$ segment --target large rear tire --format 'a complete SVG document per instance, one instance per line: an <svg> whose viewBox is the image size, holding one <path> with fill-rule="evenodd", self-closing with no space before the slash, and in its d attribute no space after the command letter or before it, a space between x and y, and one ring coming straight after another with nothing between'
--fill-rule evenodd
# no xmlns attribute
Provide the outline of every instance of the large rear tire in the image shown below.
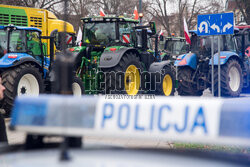
<svg viewBox="0 0 250 167"><path fill-rule="evenodd" d="M139 58L136 54L129 52L131 53L125 53L125 54L121 59L119 63L115 67L108 69L105 70L106 74L105 79L105 89L106 87L105 93L108 94L114 94L112 93L121 94L135 95L139 92L141 79L140 76L140 71L142 68ZM119 71L120 74L121 72L121 75L117 75Z"/></svg>
<svg viewBox="0 0 250 167"><path fill-rule="evenodd" d="M188 67L178 68L178 86L177 90L179 95L184 96L200 96L204 93L203 92L202 90L198 90L196 84L192 83L192 80L191 82L194 72L195 71Z"/></svg>
<svg viewBox="0 0 250 167"><path fill-rule="evenodd" d="M156 88L157 94L167 96L173 96L175 91L175 74L173 70L171 70L171 67L166 66L165 68L164 66L163 72L161 76L161 81L159 84L158 83Z"/></svg>
<svg viewBox="0 0 250 167"><path fill-rule="evenodd" d="M243 85L243 81L242 70L240 65L238 61L234 59L230 59L232 60L228 60L228 62L222 66L221 67L221 96L228 97L237 97L240 95ZM214 80L215 82L214 88L214 92L215 96L218 96L218 68L215 68Z"/></svg>
<svg viewBox="0 0 250 167"><path fill-rule="evenodd" d="M74 96L80 96L84 94L85 92L83 83L81 79L77 77L74 77L73 80L72 87L72 91Z"/></svg>
<svg viewBox="0 0 250 167"><path fill-rule="evenodd" d="M4 92L4 98L2 101L2 108L5 109L5 112L7 116L9 115L11 110L13 106L14 100L16 96L25 95L32 95L37 96L41 93L43 93L44 87L44 85L41 72L39 70L34 64L28 63L27 63L7 70L2 73L2 83L5 87L6 88Z"/></svg>

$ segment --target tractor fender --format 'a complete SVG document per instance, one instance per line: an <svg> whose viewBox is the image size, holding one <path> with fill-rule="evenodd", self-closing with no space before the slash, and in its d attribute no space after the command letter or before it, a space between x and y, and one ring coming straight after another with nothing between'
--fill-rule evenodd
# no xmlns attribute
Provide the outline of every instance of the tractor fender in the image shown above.
<svg viewBox="0 0 250 167"><path fill-rule="evenodd" d="M170 60L166 60L166 61L159 62L155 62L150 65L149 72L161 72L162 69L166 66L172 67L171 66L171 61Z"/></svg>
<svg viewBox="0 0 250 167"><path fill-rule="evenodd" d="M240 58L238 54L234 52L228 51L221 51L220 54L220 65L221 65L225 64L228 60L228 59L233 57ZM218 65L218 54L217 52L214 56L214 65ZM209 62L209 65L212 65L212 57Z"/></svg>
<svg viewBox="0 0 250 167"><path fill-rule="evenodd" d="M194 53L185 53L187 54L183 54L177 57L177 59L174 64L174 65L178 67L181 66L188 66L192 68L192 69L196 69L197 67L197 55Z"/></svg>
<svg viewBox="0 0 250 167"><path fill-rule="evenodd" d="M149 70L150 76L150 80L151 86L156 86L158 85L156 84L161 82L161 77L164 73L164 67L169 66L167 67L172 68L171 62L170 60L166 60L166 61L159 62L155 62L150 65ZM156 87L154 88L155 87L151 87L152 89L156 89ZM174 73L173 74L174 76Z"/></svg>
<svg viewBox="0 0 250 167"><path fill-rule="evenodd" d="M113 51L104 51L101 56L100 58L100 62L99 67L102 68L110 68L116 66L120 61L123 56L126 52L133 52L137 54L138 55L140 55L138 51L135 49L131 47L125 47L123 48L119 48L121 49L111 52Z"/></svg>
<svg viewBox="0 0 250 167"><path fill-rule="evenodd" d="M26 62L33 62L33 63L38 65L40 68L41 66L40 62L33 57L28 54L24 53L8 53L4 55L0 60L0 68L6 68L13 67L17 66Z"/></svg>

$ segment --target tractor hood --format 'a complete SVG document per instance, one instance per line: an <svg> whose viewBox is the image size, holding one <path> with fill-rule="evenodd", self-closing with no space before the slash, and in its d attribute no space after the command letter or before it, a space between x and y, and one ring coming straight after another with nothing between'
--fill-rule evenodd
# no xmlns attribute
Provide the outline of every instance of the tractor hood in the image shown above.
<svg viewBox="0 0 250 167"><path fill-rule="evenodd" d="M184 54L177 57L177 60L176 60L174 65L177 66L189 66L194 69L196 69L197 65L197 57L195 53L186 53L188 54Z"/></svg>

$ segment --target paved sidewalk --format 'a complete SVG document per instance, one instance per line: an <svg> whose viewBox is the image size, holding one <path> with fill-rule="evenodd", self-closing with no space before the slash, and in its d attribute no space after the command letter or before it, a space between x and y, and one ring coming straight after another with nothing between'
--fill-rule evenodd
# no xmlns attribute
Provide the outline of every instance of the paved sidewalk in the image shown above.
<svg viewBox="0 0 250 167"><path fill-rule="evenodd" d="M155 141L157 142L146 141L142 142L137 140L127 139L106 138L102 137L97 137L85 136L84 139L84 143L87 144L100 144L117 146L126 147L130 147L153 148L173 148L173 145L174 144L163 141ZM22 132L18 132L9 130L9 125L10 119L5 119L7 130L8 141L10 145L16 144L20 144L24 143L26 134ZM58 138L52 138L52 142L58 141Z"/></svg>

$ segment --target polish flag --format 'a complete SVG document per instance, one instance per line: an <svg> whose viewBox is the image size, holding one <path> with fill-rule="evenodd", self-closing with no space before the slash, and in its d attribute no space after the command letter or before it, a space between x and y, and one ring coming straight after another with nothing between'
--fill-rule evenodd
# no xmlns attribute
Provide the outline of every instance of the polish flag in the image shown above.
<svg viewBox="0 0 250 167"><path fill-rule="evenodd" d="M134 19L137 20L139 19L139 16L138 11L136 6L135 5L134 14Z"/></svg>
<svg viewBox="0 0 250 167"><path fill-rule="evenodd" d="M184 19L184 34L187 42L191 45L191 41L189 37L189 33L188 28L185 17Z"/></svg>
<svg viewBox="0 0 250 167"><path fill-rule="evenodd" d="M100 16L105 16L105 14L102 8L100 8Z"/></svg>

